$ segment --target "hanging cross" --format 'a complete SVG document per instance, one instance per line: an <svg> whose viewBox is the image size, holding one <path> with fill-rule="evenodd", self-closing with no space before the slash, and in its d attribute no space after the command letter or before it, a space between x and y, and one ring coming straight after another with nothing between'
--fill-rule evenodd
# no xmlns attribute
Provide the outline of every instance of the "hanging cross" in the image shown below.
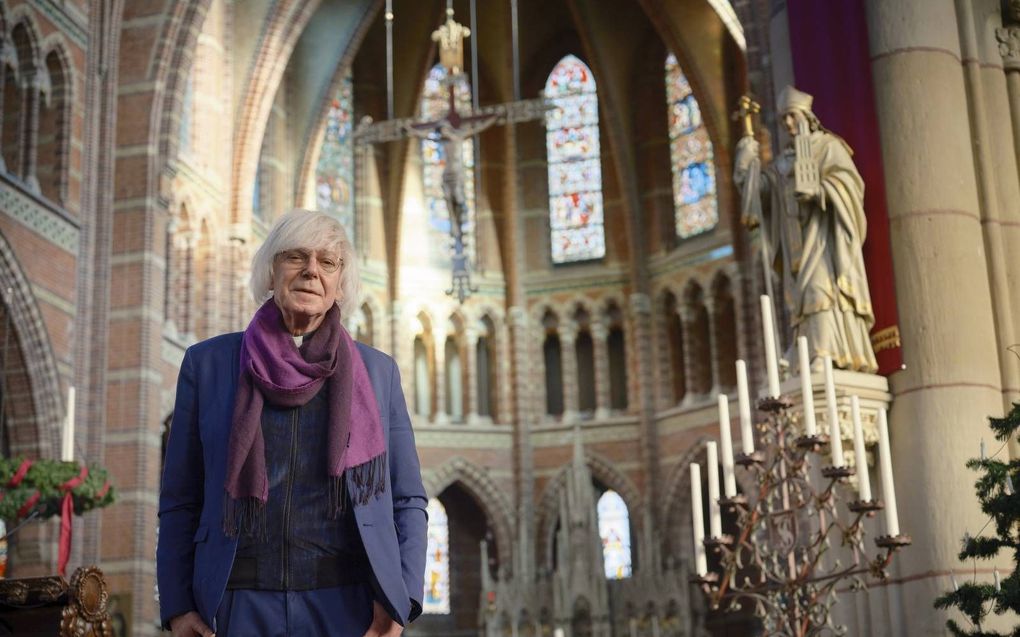
<svg viewBox="0 0 1020 637"><path fill-rule="evenodd" d="M492 125L496 118L491 114L461 116L456 109L455 90L456 76L445 77L449 95L448 110L443 117L437 120L408 124L405 130L409 135L438 142L442 148L445 161L442 176L442 189L450 221L450 230L453 241L452 257L453 261L452 284L447 294L453 295L455 290L461 304L469 293L478 291L471 284L463 237L463 224L467 214L467 200L465 194L465 174L462 143L466 139L474 136Z"/></svg>
<svg viewBox="0 0 1020 637"><path fill-rule="evenodd" d="M450 230L452 241L452 283L446 294L457 297L462 304L470 294L478 291L470 282L470 271L463 238L463 224L467 215L467 199L465 193L465 169L463 161L463 142L492 126L542 119L549 108L548 102L543 98L519 101L484 107L464 116L456 109L455 86L460 78L463 61L463 40L471 31L454 21L452 9L447 9L447 22L432 34L432 39L439 43L441 64L448 70L443 81L448 91L448 110L444 116L436 120L422 121L411 118L396 119L375 123L367 116L353 133L355 144L373 144L400 140L408 136L435 141L441 145L445 161L442 177L442 188L450 220Z"/></svg>

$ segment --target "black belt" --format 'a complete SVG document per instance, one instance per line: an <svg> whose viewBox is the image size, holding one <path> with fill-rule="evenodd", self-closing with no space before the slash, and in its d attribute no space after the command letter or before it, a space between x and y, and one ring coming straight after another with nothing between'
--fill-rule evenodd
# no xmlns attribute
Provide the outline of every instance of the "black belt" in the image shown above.
<svg viewBox="0 0 1020 637"><path fill-rule="evenodd" d="M365 556L345 556L326 556L318 558L314 564L314 575L310 583L300 586L290 586L287 590L308 590L366 583L370 582L370 567ZM236 557L226 586L230 589L282 590L282 587L270 587L260 586L258 579L258 560L254 558L242 558Z"/></svg>

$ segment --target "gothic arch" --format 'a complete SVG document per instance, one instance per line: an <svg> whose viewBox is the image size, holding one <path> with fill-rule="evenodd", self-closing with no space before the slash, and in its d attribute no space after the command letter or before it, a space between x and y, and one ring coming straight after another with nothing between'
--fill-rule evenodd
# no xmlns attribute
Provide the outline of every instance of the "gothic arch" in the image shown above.
<svg viewBox="0 0 1020 637"><path fill-rule="evenodd" d="M250 206L260 150L272 105L297 41L320 4L320 0L301 1L297 0L282 0L276 2L264 22L264 28L251 65L243 81L241 95L245 96L239 107L232 165L230 218L233 223L239 223L251 214Z"/></svg>
<svg viewBox="0 0 1020 637"><path fill-rule="evenodd" d="M371 346L377 349L382 349L385 342L389 340L387 337L384 342L384 336L388 335L388 330L384 329L385 319L385 315L383 305L379 300L376 295L362 288L362 292L359 302L359 307L365 307L369 310L370 316L366 317L370 322L369 329L373 339Z"/></svg>
<svg viewBox="0 0 1020 637"><path fill-rule="evenodd" d="M22 357L31 403L31 413L14 420L20 429L28 427L33 432L29 437L32 442L30 447L14 450L35 457L51 457L59 447L61 424L67 407L64 403L56 362L48 334L29 282L6 238L0 233L0 294L11 317L11 321Z"/></svg>
<svg viewBox="0 0 1020 637"><path fill-rule="evenodd" d="M512 564L512 521L515 517L513 506L506 496L505 490L496 485L486 471L463 457L458 456L449 460L435 470L424 474L423 479L427 493L433 497L437 496L454 483L458 483L470 493L488 517L494 532L500 561L506 564Z"/></svg>
<svg viewBox="0 0 1020 637"><path fill-rule="evenodd" d="M178 151L178 133L184 92L183 87L187 81L193 65L193 55L211 0L190 0L170 4L170 14L164 19L153 57L155 68L150 70L150 75L156 80L155 85L164 87L153 92L153 112L158 119L149 124L149 142L158 145L159 151L155 160L158 164L151 166L155 174L161 173L166 166L171 166L176 162ZM119 29L116 34L119 39Z"/></svg>
<svg viewBox="0 0 1020 637"><path fill-rule="evenodd" d="M41 53L40 59L44 65L46 59L52 54L56 55L65 78L65 99L69 105L74 103L76 85L79 78L78 71L71 62L71 58L67 51L70 45L63 33L55 32L46 36L40 44ZM49 83L52 87L52 77ZM50 95L47 99L53 99Z"/></svg>
<svg viewBox="0 0 1020 637"><path fill-rule="evenodd" d="M338 61L333 75L322 94L318 108L314 112L305 133L303 146L306 150L297 166L296 201L304 201L309 182L316 165L324 134L327 116L332 98L340 87L347 72L352 69L355 56L369 29L382 7L382 3L375 2L368 5L360 19L342 56ZM355 172L360 169L355 165Z"/></svg>
<svg viewBox="0 0 1020 637"><path fill-rule="evenodd" d="M631 545L636 545L636 538L640 538L643 530L643 518L640 514L644 509L645 505L643 497L632 480L616 468L612 462L604 456L590 449L585 449L585 460L592 477L618 493L627 505L634 534ZM569 465L562 468L545 486L536 511L536 543L538 564L552 565L552 550L556 523L559 515L560 491L565 488L567 475L571 469Z"/></svg>
<svg viewBox="0 0 1020 637"><path fill-rule="evenodd" d="M663 500L660 504L660 516L666 538L662 548L664 557L672 556L680 562L688 560L693 551L691 547L693 542L689 526L691 502L689 467L697 458L705 453L706 444L711 438L701 435L670 471L663 494ZM675 512L682 516L688 525L681 523L672 528L670 515Z"/></svg>
<svg viewBox="0 0 1020 637"><path fill-rule="evenodd" d="M38 71L41 67L40 28L34 13L26 3L12 8L7 23L11 27L7 37L12 40L15 30L20 26L24 28L27 35L27 40L24 45L29 48L17 51L19 73L33 69Z"/></svg>
<svg viewBox="0 0 1020 637"><path fill-rule="evenodd" d="M46 78L43 87L45 99L39 113L36 175L40 183L41 194L51 201L63 207L67 207L68 182L70 177L72 128L74 120L72 116L75 92L76 74L67 52L65 40L61 33L53 33L43 41L42 70Z"/></svg>

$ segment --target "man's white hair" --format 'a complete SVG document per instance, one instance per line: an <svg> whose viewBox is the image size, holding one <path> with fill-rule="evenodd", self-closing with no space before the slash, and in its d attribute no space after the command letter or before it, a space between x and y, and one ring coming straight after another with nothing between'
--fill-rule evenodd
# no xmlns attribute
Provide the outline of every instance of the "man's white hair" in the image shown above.
<svg viewBox="0 0 1020 637"><path fill-rule="evenodd" d="M322 212L302 209L293 209L279 217L274 224L264 242L253 256L251 267L250 292L257 307L272 296L272 273L275 256L282 252L295 249L336 251L342 260L337 301L343 318L349 318L359 305L361 286L358 259L353 246L343 226L336 218Z"/></svg>

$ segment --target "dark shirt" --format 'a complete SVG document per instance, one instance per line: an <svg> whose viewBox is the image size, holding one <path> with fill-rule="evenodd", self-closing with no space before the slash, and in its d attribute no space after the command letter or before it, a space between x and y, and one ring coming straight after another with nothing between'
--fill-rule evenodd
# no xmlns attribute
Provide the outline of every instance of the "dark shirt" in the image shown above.
<svg viewBox="0 0 1020 637"><path fill-rule="evenodd" d="M338 518L331 518L328 512L330 479L327 469L327 426L328 410L327 391L326 386L304 406L296 408L277 408L268 404L264 406L261 424L264 438L269 494L266 506L266 537L262 539L241 534L236 555L231 587L267 590L308 590L336 585L337 569L349 580L352 573L364 572L367 582L368 562L349 499ZM238 586L236 574L244 570L244 586Z"/></svg>

